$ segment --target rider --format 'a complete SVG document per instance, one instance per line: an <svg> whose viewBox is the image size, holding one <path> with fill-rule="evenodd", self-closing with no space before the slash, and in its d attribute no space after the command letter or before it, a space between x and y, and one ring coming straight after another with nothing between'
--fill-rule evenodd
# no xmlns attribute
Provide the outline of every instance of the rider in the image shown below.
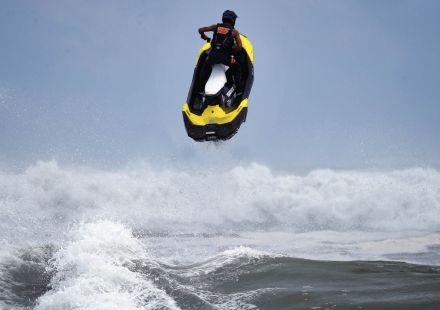
<svg viewBox="0 0 440 310"><path fill-rule="evenodd" d="M217 24L206 27L203 27L198 30L202 39L207 40L208 38L205 34L205 32L213 31L214 32L211 44L211 50L206 60L202 66L200 74L199 91L202 91L212 71L212 66L215 64L223 64L229 66L233 66L234 78L238 87L241 85L241 68L234 55L242 49L242 44L239 32L234 27L237 16L234 11L227 10L223 12L222 23Z"/></svg>

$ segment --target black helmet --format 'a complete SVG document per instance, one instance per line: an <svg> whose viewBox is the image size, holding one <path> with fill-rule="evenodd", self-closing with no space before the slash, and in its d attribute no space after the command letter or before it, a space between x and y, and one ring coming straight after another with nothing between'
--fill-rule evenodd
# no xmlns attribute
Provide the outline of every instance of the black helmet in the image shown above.
<svg viewBox="0 0 440 310"><path fill-rule="evenodd" d="M238 17L235 12L230 10L227 10L223 12L222 18L222 22L224 23L228 23L228 22L232 24L233 27L235 24L236 18Z"/></svg>

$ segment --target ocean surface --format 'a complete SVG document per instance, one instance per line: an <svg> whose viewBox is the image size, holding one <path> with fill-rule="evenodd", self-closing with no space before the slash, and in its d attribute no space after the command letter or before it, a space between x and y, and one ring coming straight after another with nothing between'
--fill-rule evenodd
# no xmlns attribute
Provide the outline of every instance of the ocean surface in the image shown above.
<svg viewBox="0 0 440 310"><path fill-rule="evenodd" d="M440 171L427 168L381 171L352 170L340 171L320 169L301 174L285 173L257 164L229 168L221 171L171 167L157 167L147 164L139 164L113 171L82 167L64 167L54 162L39 162L18 173L0 169L0 309L313 309L440 309Z"/></svg>

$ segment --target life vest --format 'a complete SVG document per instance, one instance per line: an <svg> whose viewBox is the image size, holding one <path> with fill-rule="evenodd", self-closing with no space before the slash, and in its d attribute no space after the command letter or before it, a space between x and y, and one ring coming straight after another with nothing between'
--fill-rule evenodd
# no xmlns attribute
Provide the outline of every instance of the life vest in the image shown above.
<svg viewBox="0 0 440 310"><path fill-rule="evenodd" d="M233 47L235 43L235 41L233 37L232 32L234 28L222 23L218 23L214 33L212 43L211 41L211 46L214 50L218 51L233 52Z"/></svg>

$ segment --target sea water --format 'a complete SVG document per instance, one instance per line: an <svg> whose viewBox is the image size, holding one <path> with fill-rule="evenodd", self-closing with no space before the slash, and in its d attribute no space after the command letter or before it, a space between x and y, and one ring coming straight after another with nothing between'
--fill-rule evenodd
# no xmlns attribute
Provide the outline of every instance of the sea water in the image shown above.
<svg viewBox="0 0 440 310"><path fill-rule="evenodd" d="M276 171L259 164L232 167L221 171L207 170L200 172L189 167L157 167L147 164L111 171L80 167L63 167L54 162L39 162L20 172L0 171L0 309L339 309L440 309L440 172L434 169L422 168L382 171L350 171L316 170L303 174Z"/></svg>

